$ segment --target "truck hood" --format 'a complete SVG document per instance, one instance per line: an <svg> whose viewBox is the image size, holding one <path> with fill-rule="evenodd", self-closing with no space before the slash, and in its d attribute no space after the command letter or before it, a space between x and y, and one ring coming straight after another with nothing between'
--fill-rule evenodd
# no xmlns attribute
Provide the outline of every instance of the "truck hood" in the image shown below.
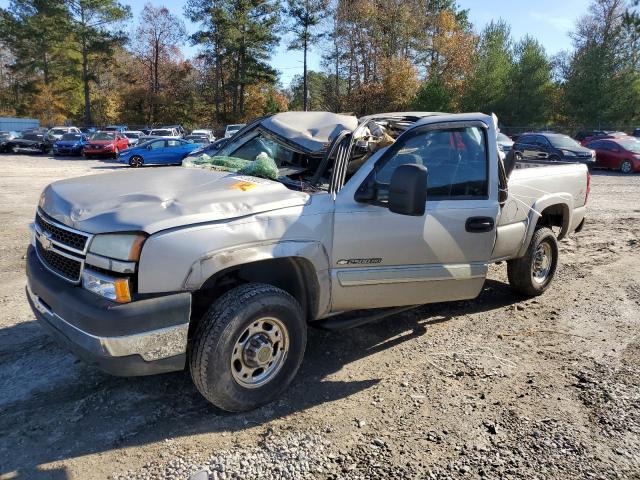
<svg viewBox="0 0 640 480"><path fill-rule="evenodd" d="M42 194L39 205L44 212L54 219L70 227L89 233L98 233L132 231L142 231L152 234L161 230L193 224L229 219L292 206L304 205L310 199L308 194L290 190L278 182L230 173L178 167L133 170L80 177L56 182L46 187Z"/></svg>

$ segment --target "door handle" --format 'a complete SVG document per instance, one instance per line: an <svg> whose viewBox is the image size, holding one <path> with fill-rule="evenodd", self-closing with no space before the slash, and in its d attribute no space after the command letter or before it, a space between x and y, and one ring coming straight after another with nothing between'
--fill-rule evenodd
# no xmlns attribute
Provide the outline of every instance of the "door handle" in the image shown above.
<svg viewBox="0 0 640 480"><path fill-rule="evenodd" d="M466 231L472 233L478 233L489 232L493 230L494 226L494 219L490 217L471 217L466 220L465 227Z"/></svg>

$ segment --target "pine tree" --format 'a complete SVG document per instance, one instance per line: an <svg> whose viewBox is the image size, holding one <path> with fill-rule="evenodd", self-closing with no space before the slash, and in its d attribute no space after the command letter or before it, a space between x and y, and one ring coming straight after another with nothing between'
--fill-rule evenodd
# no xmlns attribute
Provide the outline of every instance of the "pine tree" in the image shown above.
<svg viewBox="0 0 640 480"><path fill-rule="evenodd" d="M293 38L288 45L289 50L303 50L303 97L302 106L304 111L308 111L309 96L307 62L308 52L317 42L323 38L324 34L318 31L320 25L323 19L328 13L328 0L287 0L287 7L286 12L289 17Z"/></svg>
<svg viewBox="0 0 640 480"><path fill-rule="evenodd" d="M121 4L116 0L65 0L69 13L71 30L75 38L73 48L80 54L81 64L84 104L83 114L85 127L92 125L90 83L93 80L90 63L96 61L107 61L112 55L114 46L124 42L124 34L120 32L113 32L108 29L121 21L131 18L130 8Z"/></svg>

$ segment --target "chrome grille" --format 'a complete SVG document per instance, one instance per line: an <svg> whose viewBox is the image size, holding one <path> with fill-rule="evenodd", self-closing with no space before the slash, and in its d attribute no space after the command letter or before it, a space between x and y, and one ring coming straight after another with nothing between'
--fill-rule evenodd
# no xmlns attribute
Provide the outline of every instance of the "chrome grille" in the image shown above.
<svg viewBox="0 0 640 480"><path fill-rule="evenodd" d="M62 277L70 281L75 283L79 282L82 269L82 261L78 259L74 259L69 256L65 256L52 249L45 250L40 241L37 241L36 246L37 252L40 259L43 264L52 271Z"/></svg>
<svg viewBox="0 0 640 480"><path fill-rule="evenodd" d="M55 221L42 212L38 210L35 221L35 244L36 252L41 262L48 270L64 279L73 283L79 283L85 263L85 254L93 235L70 228Z"/></svg>
<svg viewBox="0 0 640 480"><path fill-rule="evenodd" d="M89 236L78 231L62 225L47 218L45 216L42 212L38 211L35 221L41 233L45 232L49 234L51 240L58 243L64 248L68 248L79 253L84 253L89 239Z"/></svg>

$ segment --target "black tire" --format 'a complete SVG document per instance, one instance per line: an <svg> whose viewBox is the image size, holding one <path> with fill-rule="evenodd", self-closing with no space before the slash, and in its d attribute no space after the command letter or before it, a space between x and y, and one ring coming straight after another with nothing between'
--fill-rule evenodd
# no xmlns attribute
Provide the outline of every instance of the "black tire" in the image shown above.
<svg viewBox="0 0 640 480"><path fill-rule="evenodd" d="M523 160L523 156L521 152L516 151L515 153L515 157L516 161L521 161Z"/></svg>
<svg viewBox="0 0 640 480"><path fill-rule="evenodd" d="M549 161L551 161L555 162L560 161L560 157L557 155L552 155L548 157Z"/></svg>
<svg viewBox="0 0 640 480"><path fill-rule="evenodd" d="M192 378L197 389L207 400L220 409L232 412L247 411L272 401L287 388L297 373L303 358L306 345L307 328L301 305L288 293L272 285L253 283L249 283L237 287L227 292L215 301L200 321L189 350L189 363ZM238 348L247 349L238 346L246 332L265 318L277 319L286 329L285 335L288 342L288 350L284 356L279 368L266 383L250 388L242 384L235 378L238 374L233 372L233 357ZM249 343L245 336L245 346Z"/></svg>
<svg viewBox="0 0 640 480"><path fill-rule="evenodd" d="M507 262L507 272L510 285L517 291L528 296L537 296L542 294L552 282L558 263L558 245L556 237L551 229L544 227L536 230L524 256ZM537 254L541 245L543 249L549 249L550 257L550 263L548 271L543 279L535 276L534 272L536 264Z"/></svg>
<svg viewBox="0 0 640 480"><path fill-rule="evenodd" d="M119 149L116 147L115 147L113 155L113 159L117 159L119 154Z"/></svg>
<svg viewBox="0 0 640 480"><path fill-rule="evenodd" d="M135 155L130 158L128 163L130 167L135 168L141 167L144 165L144 161L142 157L138 155Z"/></svg>
<svg viewBox="0 0 640 480"><path fill-rule="evenodd" d="M624 174L628 174L633 173L633 164L630 160L626 159L621 163L620 167L620 171Z"/></svg>

